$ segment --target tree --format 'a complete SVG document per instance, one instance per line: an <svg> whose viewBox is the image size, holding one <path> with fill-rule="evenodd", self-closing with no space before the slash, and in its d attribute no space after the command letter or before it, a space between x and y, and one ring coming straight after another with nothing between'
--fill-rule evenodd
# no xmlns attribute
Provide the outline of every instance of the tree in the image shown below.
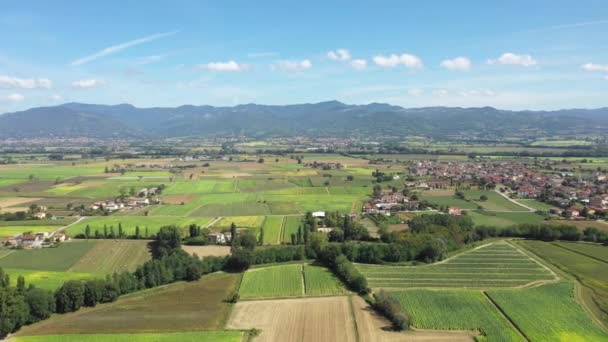
<svg viewBox="0 0 608 342"><path fill-rule="evenodd" d="M353 181L354 180L354 176L352 175L348 175L347 177L347 181Z"/></svg>
<svg viewBox="0 0 608 342"><path fill-rule="evenodd" d="M373 195L374 197L378 197L382 195L382 187L380 185L376 184L373 188Z"/></svg>
<svg viewBox="0 0 608 342"><path fill-rule="evenodd" d="M485 195L481 195L479 199L481 200L479 201L487 201L488 199L489 198Z"/></svg>
<svg viewBox="0 0 608 342"><path fill-rule="evenodd" d="M258 163L264 163L264 158L259 158L258 161Z"/></svg>
<svg viewBox="0 0 608 342"><path fill-rule="evenodd" d="M293 233L291 235L291 243L292 245L296 245L297 244L296 235L297 234Z"/></svg>
<svg viewBox="0 0 608 342"><path fill-rule="evenodd" d="M138 225L136 225L135 230L135 239L140 239L141 237L140 229Z"/></svg>
<svg viewBox="0 0 608 342"><path fill-rule="evenodd" d="M254 250L256 245L257 245L257 240L254 234L253 234L249 232L247 233L242 235L238 237L237 242L237 246L239 246L245 249L250 250Z"/></svg>
<svg viewBox="0 0 608 342"><path fill-rule="evenodd" d="M91 229L88 223L85 228L85 232L84 234L87 239L89 239L91 235Z"/></svg>
<svg viewBox="0 0 608 342"><path fill-rule="evenodd" d="M84 303L84 285L81 281L73 280L69 280L63 284L60 288L56 290L55 294L56 308L56 312L61 313L73 312L78 310Z"/></svg>
<svg viewBox="0 0 608 342"><path fill-rule="evenodd" d="M27 292L25 296L25 300L29 308L30 312L30 317L28 323L31 323L49 318L55 310L55 299L50 291L34 287L30 287Z"/></svg>
<svg viewBox="0 0 608 342"><path fill-rule="evenodd" d="M264 229L262 226L260 229L260 233L258 241L259 246L260 245L264 245Z"/></svg>
<svg viewBox="0 0 608 342"><path fill-rule="evenodd" d="M237 228L234 222L232 222L230 227L231 237L231 244L234 248L236 246L237 234Z"/></svg>
<svg viewBox="0 0 608 342"><path fill-rule="evenodd" d="M181 233L178 227L174 225L161 227L156 237L155 251L156 257L161 258L170 255L181 249Z"/></svg>

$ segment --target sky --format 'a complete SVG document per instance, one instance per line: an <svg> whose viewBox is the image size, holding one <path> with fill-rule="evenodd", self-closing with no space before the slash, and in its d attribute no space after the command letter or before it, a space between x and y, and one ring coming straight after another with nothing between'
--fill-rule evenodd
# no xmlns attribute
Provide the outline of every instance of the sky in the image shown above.
<svg viewBox="0 0 608 342"><path fill-rule="evenodd" d="M185 104L227 106L247 103L274 104L311 103L332 100L353 104L380 102L408 107L439 106L477 107L486 106L517 110L528 109L595 108L608 106L608 1L603 0L417 1L178 1L34 1L2 0L0 7L0 113L71 102L106 104L129 103L139 107L176 106Z"/></svg>

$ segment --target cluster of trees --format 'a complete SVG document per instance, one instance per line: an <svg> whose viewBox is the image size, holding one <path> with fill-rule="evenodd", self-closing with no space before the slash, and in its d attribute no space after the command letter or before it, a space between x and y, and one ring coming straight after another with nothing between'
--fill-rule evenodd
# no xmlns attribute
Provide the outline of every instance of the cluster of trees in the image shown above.
<svg viewBox="0 0 608 342"><path fill-rule="evenodd" d="M352 290L360 294L366 294L370 292L366 279L355 267L341 251L339 247L333 244L323 247L318 256L320 261L321 261L328 267Z"/></svg>
<svg viewBox="0 0 608 342"><path fill-rule="evenodd" d="M116 231L113 226L108 227L105 223L102 230L96 229L93 231L89 224L86 225L84 233L76 235L75 238L86 239L142 239L155 238L154 234L151 235L149 232L148 227L144 227L143 230L137 225L135 228L135 232L131 235L127 234L123 228L122 224L119 221L118 226Z"/></svg>
<svg viewBox="0 0 608 342"><path fill-rule="evenodd" d="M114 302L119 296L141 290L180 281L195 281L205 274L218 271L224 268L227 262L227 257L206 257L202 259L195 255L189 255L181 249L181 233L178 227L168 226L160 229L154 245L154 258L140 266L135 272L116 273L103 279L93 279L85 281L71 280L66 282L54 292L37 288L31 284L27 288L23 277L19 277L15 287L11 287L9 277L0 267L0 338L17 330L24 325L33 323L48 318L53 313L64 313L77 311L82 307L93 307L100 303Z"/></svg>
<svg viewBox="0 0 608 342"><path fill-rule="evenodd" d="M409 327L409 318L402 311L398 301L383 290L382 290L374 295L374 301L372 307L391 321L394 329L400 331L407 330Z"/></svg>
<svg viewBox="0 0 608 342"><path fill-rule="evenodd" d="M547 241L563 240L570 241L584 241L608 244L608 233L593 227L585 228L582 232L574 226L566 225L531 224L530 224L526 223L502 229L497 229L494 227L482 226L478 226L474 229L475 237L480 240L489 237L515 237Z"/></svg>

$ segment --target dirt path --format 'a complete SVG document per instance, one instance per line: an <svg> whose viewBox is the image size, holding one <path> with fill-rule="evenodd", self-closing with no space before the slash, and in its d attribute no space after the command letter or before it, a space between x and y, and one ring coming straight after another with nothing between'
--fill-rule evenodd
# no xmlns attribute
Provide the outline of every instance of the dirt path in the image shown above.
<svg viewBox="0 0 608 342"><path fill-rule="evenodd" d="M531 212L535 212L537 210L533 208L518 202L510 197L503 193L498 190L493 190L497 193L502 196L509 201L515 204L527 209Z"/></svg>
<svg viewBox="0 0 608 342"><path fill-rule="evenodd" d="M51 231L50 237L54 236L57 233L62 232L66 229L88 218L89 217L79 217L76 221L60 228L52 232Z"/></svg>

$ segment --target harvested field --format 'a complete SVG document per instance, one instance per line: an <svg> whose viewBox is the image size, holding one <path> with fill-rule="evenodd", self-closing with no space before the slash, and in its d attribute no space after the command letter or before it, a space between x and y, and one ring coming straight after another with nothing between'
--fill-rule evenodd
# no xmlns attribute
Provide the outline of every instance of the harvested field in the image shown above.
<svg viewBox="0 0 608 342"><path fill-rule="evenodd" d="M327 341L337 341L352 342L356 341L355 327L348 297L338 297L312 298L285 300L245 301L236 304L227 325L228 329L249 329L256 328L261 330L261 334L254 341L263 342L308 341L312 342Z"/></svg>
<svg viewBox="0 0 608 342"><path fill-rule="evenodd" d="M181 332L159 333L111 334L74 334L58 335L30 336L18 337L10 340L16 342L78 342L82 341L103 342L167 342L171 341L190 342L241 342L243 333L238 331L198 331L196 332Z"/></svg>
<svg viewBox="0 0 608 342"><path fill-rule="evenodd" d="M37 270L56 271L66 271L71 267L95 246L95 241L71 241L62 244L55 248L29 249L18 250L8 255L0 260L0 267Z"/></svg>
<svg viewBox="0 0 608 342"><path fill-rule="evenodd" d="M148 332L167 332L223 329L225 321L229 313L230 305L223 301L238 286L239 274L214 273L203 277L199 281L187 283L183 282L134 293L123 297L113 303L103 304L93 308L85 308L73 313L53 316L49 319L24 328L18 332L17 336L71 334L80 334Z"/></svg>
<svg viewBox="0 0 608 342"><path fill-rule="evenodd" d="M139 266L151 259L151 255L149 245L149 241L137 240L97 240L94 247L74 264L69 270L72 272L84 272L104 274L110 274L117 272L133 271Z"/></svg>
<svg viewBox="0 0 608 342"><path fill-rule="evenodd" d="M197 196L192 194L186 194L184 195L172 195L164 196L163 199L163 203L166 204L170 204L181 205L182 203L186 204L191 202L192 201L197 198Z"/></svg>
<svg viewBox="0 0 608 342"><path fill-rule="evenodd" d="M6 209L10 209L7 207L28 207L31 202L34 202L41 199L42 198L18 197L0 197L0 208L6 212L11 212Z"/></svg>
<svg viewBox="0 0 608 342"><path fill-rule="evenodd" d="M211 246L213 245L205 246L192 246L182 245L183 250L190 254L196 254L200 257L211 256L225 256L230 254L230 246Z"/></svg>

